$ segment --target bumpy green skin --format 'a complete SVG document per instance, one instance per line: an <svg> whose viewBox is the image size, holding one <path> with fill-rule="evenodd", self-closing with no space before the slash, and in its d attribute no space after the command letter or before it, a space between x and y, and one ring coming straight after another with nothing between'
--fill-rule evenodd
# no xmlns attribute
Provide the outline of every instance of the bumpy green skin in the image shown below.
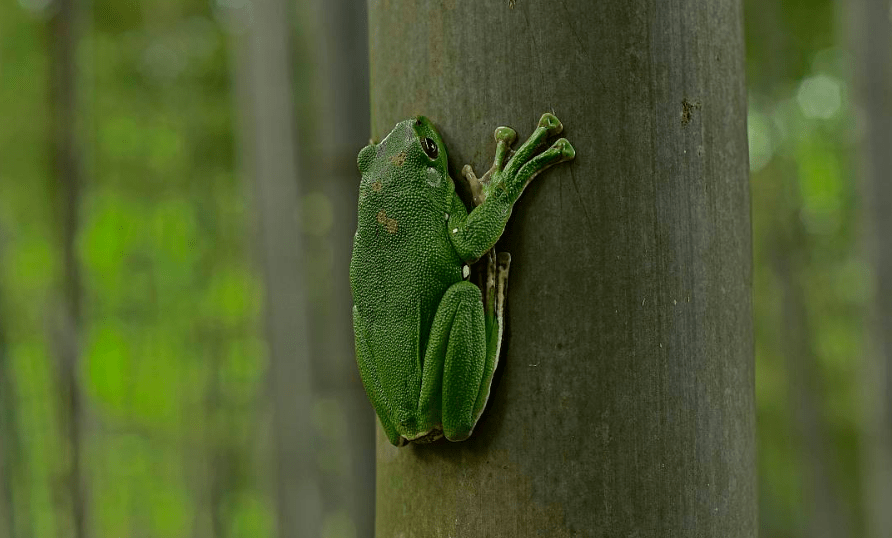
<svg viewBox="0 0 892 538"><path fill-rule="evenodd" d="M464 170L474 193L476 206L469 215L448 172L446 150L433 125L424 117L403 121L380 143L368 145L358 155L358 166L362 176L359 195L358 223L350 269L357 360L363 384L390 441L399 447L409 441L429 442L443 436L452 441L468 439L485 406L499 353L502 330L501 307L509 257L499 257L499 273L494 275L496 256L491 251L505 227L514 203L534 176L551 165L574 158L575 151L564 138L539 155L533 155L549 136L561 132L561 124L552 114L544 114L531 138L505 163L516 134L504 126L496 130L497 151L493 168L478 180L468 166ZM466 280L469 264L489 254L489 273L484 298L480 288Z"/></svg>

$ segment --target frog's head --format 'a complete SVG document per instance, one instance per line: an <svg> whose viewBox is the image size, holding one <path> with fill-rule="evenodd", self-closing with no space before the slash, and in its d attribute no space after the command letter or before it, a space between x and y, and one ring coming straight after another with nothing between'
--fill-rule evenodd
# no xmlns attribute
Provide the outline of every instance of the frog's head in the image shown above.
<svg viewBox="0 0 892 538"><path fill-rule="evenodd" d="M401 190L413 188L442 193L441 189L455 189L449 177L446 150L442 139L430 120L423 116L418 117L400 122L394 128L380 143L367 146L360 151L357 162L358 167L364 178L371 182L372 188L380 190L392 182L397 182Z"/></svg>

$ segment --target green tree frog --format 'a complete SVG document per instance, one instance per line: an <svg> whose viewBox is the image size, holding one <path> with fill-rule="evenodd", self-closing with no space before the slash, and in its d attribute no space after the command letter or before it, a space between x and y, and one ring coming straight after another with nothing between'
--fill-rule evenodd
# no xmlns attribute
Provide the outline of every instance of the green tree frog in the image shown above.
<svg viewBox="0 0 892 538"><path fill-rule="evenodd" d="M362 175L359 192L358 223L350 267L356 354L361 380L391 444L428 443L445 436L450 442L468 439L486 404L499 355L504 324L503 314L510 255L493 251L520 194L537 174L552 165L575 158L575 149L562 137L542 153L536 153L549 136L562 132L562 124L553 114L545 113L531 137L508 158L517 133L508 126L495 129L496 151L492 168L479 179L467 164L462 171L470 186L474 208L468 213L448 172L446 149L438 132L427 118L420 117L400 122L380 143L367 145L358 155L358 168ZM484 256L485 276L480 287L469 281L470 265Z"/></svg>

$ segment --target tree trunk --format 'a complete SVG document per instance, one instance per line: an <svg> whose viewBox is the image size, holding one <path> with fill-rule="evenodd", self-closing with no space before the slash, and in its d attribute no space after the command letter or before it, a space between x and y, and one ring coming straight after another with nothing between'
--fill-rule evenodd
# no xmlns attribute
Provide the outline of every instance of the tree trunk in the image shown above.
<svg viewBox="0 0 892 538"><path fill-rule="evenodd" d="M11 374L12 370L9 365L4 328L2 324L2 315L0 315L0 538L13 538L17 536L16 527L17 514L15 505L14 486L18 477L14 476L20 474L17 470L21 464L20 459L21 451L19 445L19 441L16 412L16 401L13 382ZM0 303L0 313L4 312ZM19 485L24 485L23 481L19 481Z"/></svg>
<svg viewBox="0 0 892 538"><path fill-rule="evenodd" d="M888 239L892 229L892 184L889 174L892 169L892 153L888 150L892 137L892 22L889 11L889 2L884 0L857 0L849 3L850 29L854 55L854 85L860 110L860 168L865 215L865 240L872 269L873 289L870 313L868 349L865 367L865 400L866 420L864 450L864 502L866 510L867 536L873 538L892 536L892 455L892 242Z"/></svg>
<svg viewBox="0 0 892 538"><path fill-rule="evenodd" d="M57 356L61 424L66 445L65 454L68 466L64 480L70 510L72 534L76 538L83 538L88 535L89 494L83 469L82 443L84 438L82 400L78 378L80 348L79 339L81 324L82 294L76 245L82 177L81 150L78 146L78 75L77 54L79 38L79 9L77 0L57 0L54 13L49 22L49 49L51 130L50 137L55 168L56 206L58 212L62 254L62 276L60 313L54 321L53 338Z"/></svg>
<svg viewBox="0 0 892 538"><path fill-rule="evenodd" d="M266 325L270 363L269 378L273 411L274 477L279 537L321 536L318 521L318 487L315 477L316 460L310 419L312 400L311 392L302 243L299 225L297 150L298 146L294 125L292 42L292 4L285 0L265 0L252 3L243 15L247 31L237 52L237 88L241 118L241 145L245 150L249 173L253 177L255 209L259 226L257 250L265 278L266 292Z"/></svg>
<svg viewBox="0 0 892 538"><path fill-rule="evenodd" d="M377 536L670 536L753 537L756 533L754 386L751 304L751 247L741 7L735 0L662 2L565 0L560 2L447 0L425 4L406 0L370 1L372 136L380 139L398 121L420 113L432 119L445 139L453 172L469 161L477 170L487 170L494 151L493 130L501 124L516 128L521 139L530 133L541 113L552 110L564 123L564 134L578 151L576 159L543 174L524 192L499 246L512 254L505 348L487 409L469 441L394 449L379 430L377 446Z"/></svg>

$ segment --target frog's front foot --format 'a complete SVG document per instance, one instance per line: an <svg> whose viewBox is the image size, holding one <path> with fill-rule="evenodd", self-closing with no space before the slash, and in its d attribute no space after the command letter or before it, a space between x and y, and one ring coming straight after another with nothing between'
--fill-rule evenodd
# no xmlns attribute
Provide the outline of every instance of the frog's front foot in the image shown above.
<svg viewBox="0 0 892 538"><path fill-rule="evenodd" d="M554 114L548 113L544 113L540 118L537 128L544 128L546 132L546 136L554 136L561 133L563 128L562 124L558 118Z"/></svg>
<svg viewBox="0 0 892 538"><path fill-rule="evenodd" d="M560 162L571 160L575 158L576 153L573 147L566 138L561 138L554 143L550 149L554 149L559 155Z"/></svg>
<svg viewBox="0 0 892 538"><path fill-rule="evenodd" d="M575 155L575 151L571 144L564 138L559 139L543 152L537 155L535 154L539 147L550 137L561 133L563 129L562 124L554 114L546 113L541 116L536 129L531 136L521 146L505 166L501 179L503 183L502 187L507 192L512 203L517 199L525 188L535 176L549 167L559 163L573 159Z"/></svg>
<svg viewBox="0 0 892 538"><path fill-rule="evenodd" d="M464 165L462 173L469 183L475 207L485 203L487 195L497 188L505 190L513 204L523 190L536 175L551 166L575 158L575 150L566 138L561 138L545 151L536 156L536 151L550 137L560 134L564 126L554 114L546 113L541 116L534 132L506 162L506 159L517 136L515 131L508 127L498 127L493 134L497 144L493 165L488 172L478 179L470 165Z"/></svg>
<svg viewBox="0 0 892 538"><path fill-rule="evenodd" d="M511 145L515 142L517 135L515 130L509 127L501 126L494 131L494 138L497 144L494 161L491 167L482 177L478 178L469 164L466 164L462 169L462 173L469 184L475 206L479 206L485 201L486 197L484 186L490 182L493 174L501 172L504 166L505 158L510 151Z"/></svg>

